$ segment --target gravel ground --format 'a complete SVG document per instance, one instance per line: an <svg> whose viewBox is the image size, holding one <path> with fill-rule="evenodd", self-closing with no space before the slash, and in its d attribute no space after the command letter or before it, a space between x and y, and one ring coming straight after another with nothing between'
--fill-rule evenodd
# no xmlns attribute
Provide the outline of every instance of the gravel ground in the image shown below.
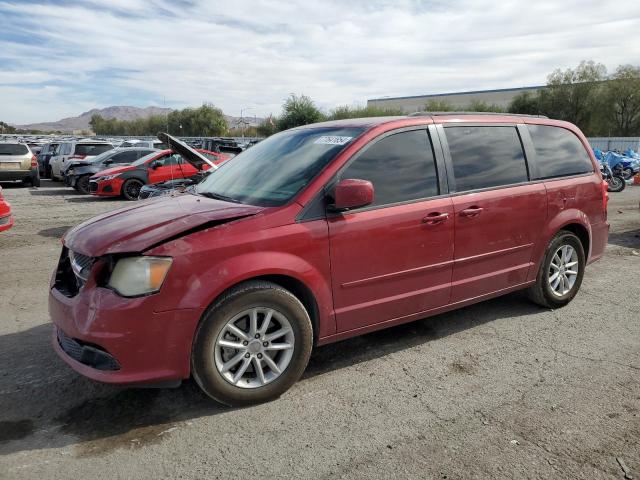
<svg viewBox="0 0 640 480"><path fill-rule="evenodd" d="M446 314L316 349L304 378L279 400L245 409L224 408L206 399L190 381L177 389L125 389L97 384L76 375L52 352L47 311L48 281L60 250L59 238L68 227L96 214L121 206L125 202L84 197L45 180L39 189L4 187L16 215L16 227L0 236L0 478L49 479L88 478L243 478L252 475L267 478L625 478L619 459L631 475L640 476L640 187L631 187L619 194L611 194L609 214L613 229L605 258L588 268L581 292L569 306L555 311L539 309L517 293Z"/></svg>

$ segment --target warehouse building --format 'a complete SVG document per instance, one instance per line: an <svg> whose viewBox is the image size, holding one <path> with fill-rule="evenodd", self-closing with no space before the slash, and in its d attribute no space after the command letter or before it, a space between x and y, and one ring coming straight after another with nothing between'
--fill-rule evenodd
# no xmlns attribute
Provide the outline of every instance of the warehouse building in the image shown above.
<svg viewBox="0 0 640 480"><path fill-rule="evenodd" d="M367 106L383 108L401 108L407 113L425 110L425 105L430 101L445 102L455 108L467 108L472 102L477 101L496 105L507 108L514 97L522 93L527 92L534 94L545 86L533 86L531 87L512 88L476 91L470 91L450 93L397 97L389 97L370 99L367 102Z"/></svg>

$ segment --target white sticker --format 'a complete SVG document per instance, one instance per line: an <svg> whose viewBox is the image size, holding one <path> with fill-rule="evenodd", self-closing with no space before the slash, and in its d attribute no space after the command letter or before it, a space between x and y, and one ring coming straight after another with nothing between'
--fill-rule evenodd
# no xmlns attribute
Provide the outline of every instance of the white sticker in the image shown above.
<svg viewBox="0 0 640 480"><path fill-rule="evenodd" d="M345 136L321 136L314 142L315 144L338 145L343 145L349 142L353 137Z"/></svg>

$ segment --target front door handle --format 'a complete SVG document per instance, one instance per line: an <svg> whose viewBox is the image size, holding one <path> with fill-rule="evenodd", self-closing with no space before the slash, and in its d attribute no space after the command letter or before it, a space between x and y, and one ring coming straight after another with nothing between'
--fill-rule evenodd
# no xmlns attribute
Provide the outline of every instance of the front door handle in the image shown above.
<svg viewBox="0 0 640 480"><path fill-rule="evenodd" d="M484 208L475 206L472 206L460 211L460 215L464 217L475 217L481 214Z"/></svg>
<svg viewBox="0 0 640 480"><path fill-rule="evenodd" d="M433 212L429 214L422 219L422 223L429 225L434 225L442 223L448 219L449 215L448 213Z"/></svg>

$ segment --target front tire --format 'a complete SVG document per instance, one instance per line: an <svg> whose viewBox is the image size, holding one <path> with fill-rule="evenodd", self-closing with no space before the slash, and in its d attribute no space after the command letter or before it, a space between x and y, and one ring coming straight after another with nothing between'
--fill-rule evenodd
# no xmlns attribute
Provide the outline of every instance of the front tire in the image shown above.
<svg viewBox="0 0 640 480"><path fill-rule="evenodd" d="M86 175L79 177L76 181L75 187L74 187L79 193L84 194L86 195L90 193L90 188L89 184L90 180L90 175Z"/></svg>
<svg viewBox="0 0 640 480"><path fill-rule="evenodd" d="M127 200L137 200L141 189L144 184L143 182L134 178L132 178L125 181L122 186L121 193L123 197Z"/></svg>
<svg viewBox="0 0 640 480"><path fill-rule="evenodd" d="M250 281L233 288L208 309L195 335L192 354L192 370L194 379L206 394L217 401L232 406L249 405L273 400L290 388L301 376L305 369L311 353L313 341L313 331L311 321L305 307L292 293L276 284L264 281Z"/></svg>
<svg viewBox="0 0 640 480"><path fill-rule="evenodd" d="M584 250L580 239L572 233L564 230L558 233L551 241L548 246L537 276L536 283L527 290L528 297L535 303L544 307L553 309L565 306L575 297L581 285L586 263Z"/></svg>

